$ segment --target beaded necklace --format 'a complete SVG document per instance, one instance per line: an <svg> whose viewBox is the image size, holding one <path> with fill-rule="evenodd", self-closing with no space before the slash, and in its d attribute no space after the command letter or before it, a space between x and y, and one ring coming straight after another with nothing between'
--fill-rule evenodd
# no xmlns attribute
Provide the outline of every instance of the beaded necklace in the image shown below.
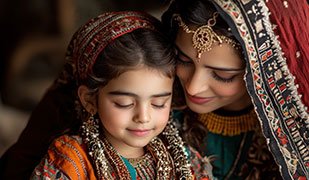
<svg viewBox="0 0 309 180"><path fill-rule="evenodd" d="M238 135L245 132L251 131L257 128L258 123L256 114L254 110L252 108L252 110L245 114L233 116L225 116L217 114L213 112L208 113L199 115L198 120L203 123L206 128L211 132L217 134L221 134L225 136L233 136Z"/></svg>
<svg viewBox="0 0 309 180"><path fill-rule="evenodd" d="M88 120L84 122L81 128L83 140L88 148L89 154L94 163L98 178L101 179L117 179L124 180L135 179L138 174L137 172L143 169L135 169L130 162L119 154L104 137L100 136L99 125L99 120L91 116ZM155 168L156 179L160 180L181 179L191 179L193 178L188 160L188 157L185 151L184 144L178 133L178 131L174 124L172 119L170 119L160 138L158 137L153 138L150 143L146 147L146 149L150 154L152 158L156 163ZM149 179L154 179L154 177L151 178L149 173ZM164 145L166 141L167 145Z"/></svg>

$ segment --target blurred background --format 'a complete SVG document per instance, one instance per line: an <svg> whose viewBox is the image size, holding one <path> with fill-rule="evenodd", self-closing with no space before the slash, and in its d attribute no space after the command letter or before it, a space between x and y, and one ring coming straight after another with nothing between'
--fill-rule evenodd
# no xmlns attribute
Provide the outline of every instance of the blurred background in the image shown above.
<svg viewBox="0 0 309 180"><path fill-rule="evenodd" d="M61 70L64 60L64 56L66 48L72 35L77 29L89 19L107 11L118 10L140 10L145 11L153 15L159 19L161 15L168 6L168 2L164 0L80 0L29 0L25 1L21 0L0 0L0 30L1 34L0 47L0 106L0 156L4 153L6 149L16 141L25 126L32 111L47 89L51 84Z"/></svg>

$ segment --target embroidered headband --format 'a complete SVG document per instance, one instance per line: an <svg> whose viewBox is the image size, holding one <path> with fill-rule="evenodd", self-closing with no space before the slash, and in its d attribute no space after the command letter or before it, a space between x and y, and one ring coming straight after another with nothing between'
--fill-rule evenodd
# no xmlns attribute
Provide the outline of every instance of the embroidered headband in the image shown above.
<svg viewBox="0 0 309 180"><path fill-rule="evenodd" d="M102 14L97 17L90 20L74 34L71 43L71 55L72 61L74 65L74 77L79 80L86 78L89 73L91 73L94 64L98 56L103 50L106 46L117 38L123 35L138 29L142 28L156 30L155 26L159 21L151 16L141 12L136 12L128 11L126 12L111 12Z"/></svg>
<svg viewBox="0 0 309 180"><path fill-rule="evenodd" d="M235 41L227 37L222 35L218 35L212 28L216 23L216 19L218 16L218 12L213 13L213 17L209 19L206 25L203 25L199 27L195 30L191 30L183 21L180 15L178 14L175 15L175 19L178 23L179 26L183 28L183 30L187 33L193 34L192 39L193 46L197 51L197 58L200 59L202 54L203 53L211 50L214 43L219 42L219 45L226 43L232 45L232 47L237 48L238 43Z"/></svg>

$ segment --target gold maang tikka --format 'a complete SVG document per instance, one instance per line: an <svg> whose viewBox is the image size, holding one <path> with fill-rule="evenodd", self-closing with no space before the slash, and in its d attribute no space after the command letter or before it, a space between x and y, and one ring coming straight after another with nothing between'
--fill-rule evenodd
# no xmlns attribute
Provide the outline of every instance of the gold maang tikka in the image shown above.
<svg viewBox="0 0 309 180"><path fill-rule="evenodd" d="M211 17L207 22L207 25L203 25L199 27L195 30L190 30L189 28L183 21L179 14L174 15L176 21L177 21L179 26L183 28L183 30L187 33L193 33L192 40L193 46L197 51L197 58L200 59L202 54L203 53L211 50L213 44L219 41L219 45L223 44L221 43L226 43L231 45L235 48L237 44L235 41L227 37L222 35L218 35L212 28L216 23L216 19L218 16L218 12L214 12L212 19Z"/></svg>

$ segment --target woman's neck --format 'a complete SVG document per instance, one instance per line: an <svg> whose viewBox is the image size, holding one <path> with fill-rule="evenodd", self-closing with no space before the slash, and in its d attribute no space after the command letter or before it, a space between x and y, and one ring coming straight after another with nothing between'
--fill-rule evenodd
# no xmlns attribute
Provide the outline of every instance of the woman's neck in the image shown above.
<svg viewBox="0 0 309 180"><path fill-rule="evenodd" d="M221 108L220 109L227 111L241 111L245 109L247 109L247 108L252 106L252 102L250 96L246 93L247 94L243 96L241 100L235 102Z"/></svg>

